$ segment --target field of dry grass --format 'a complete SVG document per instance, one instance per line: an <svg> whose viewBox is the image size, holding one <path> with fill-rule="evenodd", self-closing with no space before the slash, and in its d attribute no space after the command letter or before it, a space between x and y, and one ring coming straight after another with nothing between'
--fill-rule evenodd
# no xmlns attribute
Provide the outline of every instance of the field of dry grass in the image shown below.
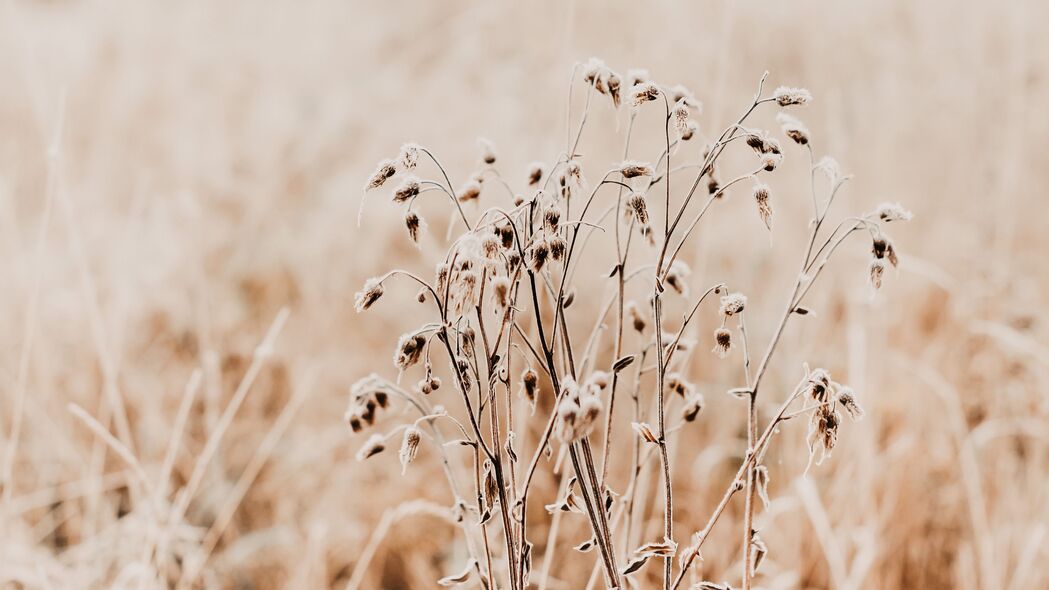
<svg viewBox="0 0 1049 590"><path fill-rule="evenodd" d="M460 183L474 169L479 136L499 145L500 171L523 189L528 162L553 159L565 144L567 90L573 65L597 55L619 71L644 66L657 80L685 84L706 104L700 127L720 130L749 100L766 69L770 87L804 85L816 99L802 114L818 143L854 177L843 197L852 212L899 200L915 213L913 222L891 230L902 261L875 299L865 285L867 248L844 249L808 300L816 315L788 328L769 385L789 390L806 362L826 368L859 392L867 418L845 426L831 458L807 471L804 425L787 424L768 458L772 503L755 518L770 552L754 584L764 588L1044 588L1049 586L1049 242L1044 198L1049 191L1049 8L1032 0L1001 4L966 2L628 3L542 2L512 7L449 1L408 7L359 2L134 2L1 0L0 5L0 583L3 588L431 588L467 560L461 533L443 510L451 504L436 453L424 447L404 476L394 454L359 463L354 456L366 437L352 434L343 419L351 384L372 371L396 375L390 359L398 336L425 321L407 286L363 315L354 311L354 296L366 279L396 265L431 276L441 231L417 251L406 237L400 212L384 197L369 194L366 223L356 225L363 184L378 162L410 139L433 149ZM751 296L747 326L755 342L766 342L794 278L797 251L810 216L805 159L790 151L770 183L777 192L774 248L746 198L727 199L724 215L702 227L682 255L693 269L694 291L721 280ZM723 390L732 370L701 346L688 371L708 400L700 418L674 441L675 528L681 544L705 522L735 472L746 444L746 413ZM739 585L742 502L736 500L705 547L695 577ZM546 587L583 589L599 559L570 549L591 534L585 518L564 519ZM580 150L587 161L615 161L625 130L602 102ZM661 536L658 478L644 492L656 509L638 519L645 541ZM557 481L545 466L535 480L536 507L556 500ZM542 569L548 523L536 522L534 568ZM461 415L463 402L446 386L432 400ZM650 564L637 578L643 588L660 587L660 567ZM602 290L572 309L596 310L608 294ZM758 114L754 126L778 129L771 111ZM638 144L658 154L661 137L653 133Z"/></svg>

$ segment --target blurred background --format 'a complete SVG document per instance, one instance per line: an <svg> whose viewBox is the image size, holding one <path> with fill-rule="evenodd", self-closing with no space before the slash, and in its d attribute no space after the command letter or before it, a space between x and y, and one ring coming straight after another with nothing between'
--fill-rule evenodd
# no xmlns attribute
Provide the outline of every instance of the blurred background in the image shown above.
<svg viewBox="0 0 1049 590"><path fill-rule="evenodd" d="M476 165L478 136L495 142L503 175L522 190L528 162L553 159L564 144L567 91L573 65L596 55L614 69L647 68L658 82L687 85L704 104L700 127L719 130L745 109L766 69L770 86L806 86L816 99L798 114L812 131L816 153L832 155L853 178L843 193L840 213L867 211L882 201L899 201L914 212L914 222L890 229L903 261L875 300L864 286L867 245L845 248L811 298L816 315L790 327L771 382L789 388L808 361L858 390L868 418L845 428L833 458L803 477L805 425L789 425L771 459L773 505L757 520L771 552L758 583L767 588L1044 588L1049 586L1049 315L1049 274L1046 199L1049 177L1049 9L1041 2L538 2L509 6L497 3L225 2L42 1L2 0L0 6L0 461L2 472L0 583L10 588L151 587L143 547L163 541L201 573L196 588L344 588L351 580L362 588L429 588L463 563L455 529L427 507L451 503L446 490L426 483L440 473L435 457L425 451L404 477L394 460L356 462L359 444L342 420L350 384L373 370L395 375L390 358L397 336L422 321L407 288L363 316L353 311L353 295L365 279L396 265L430 274L436 260L407 241L400 215L384 196L370 195L364 225L355 223L365 181L377 163L411 139L432 148L460 184ZM770 182L777 196L773 249L746 199L730 200L685 251L696 287L723 280L752 296L755 342L765 343L791 283L808 213L806 158L789 149L783 168ZM723 391L729 372L702 348L691 370L709 404L676 451L679 538L701 527L736 468L744 413ZM198 489L181 522L168 528L132 491L131 478L160 482L169 471L172 490L191 483ZM591 161L613 162L623 143L623 121L602 101L579 150ZM737 525L727 522L705 546L701 574L714 581L738 579ZM561 553L552 564L551 588L583 588L594 561ZM134 469L68 408L72 402L132 448ZM566 520L562 548L584 540L586 522ZM660 143L654 118L639 133L639 154ZM555 482L546 472L538 483L543 503L553 501ZM257 364L256 348L272 327L272 353ZM754 123L776 131L771 109ZM223 411L241 396L243 403L229 421ZM741 508L734 505L725 517L738 524ZM194 475L199 456L212 458Z"/></svg>

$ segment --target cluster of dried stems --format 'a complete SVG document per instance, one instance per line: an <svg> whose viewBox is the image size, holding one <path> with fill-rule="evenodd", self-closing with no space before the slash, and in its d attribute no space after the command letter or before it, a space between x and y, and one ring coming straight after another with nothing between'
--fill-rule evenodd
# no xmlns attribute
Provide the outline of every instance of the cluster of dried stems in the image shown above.
<svg viewBox="0 0 1049 590"><path fill-rule="evenodd" d="M534 163L521 180L528 186L515 191L498 169L495 148L483 141L479 170L458 190L430 148L407 143L397 158L382 162L365 187L369 191L398 182L391 198L404 206L408 237L417 243L425 226L415 204L428 193L451 203L447 249L431 280L399 268L368 281L355 300L358 312L377 304L392 279L417 282L419 303L433 307L433 321L402 335L395 352L396 382L372 374L354 386L346 419L354 432L379 431L384 410L397 403L419 414L414 420L371 434L358 453L360 461L380 454L398 438L402 470L416 458L420 445L433 445L455 500L452 509L471 557L463 570L439 581L446 586L471 582L490 588L547 587L560 517L576 512L589 521L590 539L574 549L596 553L596 564L609 588L637 585L635 578L648 561L662 561L662 588L680 588L700 554L702 546L737 492L744 492L741 587L748 590L768 549L753 525L757 501L767 502L768 471L763 459L780 424L795 417L809 417L809 459L819 462L833 449L844 412L855 420L863 416L855 394L821 369L809 369L763 424L757 402L777 346L791 317L809 314L802 303L835 252L851 234L866 234L871 241L870 284L879 288L887 264L897 263L896 251L881 226L911 216L897 204L886 204L867 214L828 221L828 213L846 179L831 158L815 159L809 130L787 111L812 100L807 90L781 87L766 96L763 76L752 101L735 121L714 136L703 133L692 117L701 106L685 87L657 85L643 70L622 77L596 59L573 70L573 84L585 86L585 105L577 125L570 124L566 148L551 164ZM779 107L783 134L810 163L812 218L798 273L770 339L753 367L746 323L747 297L718 281L697 290L690 289L690 269L679 257L700 223L737 184L748 183L759 218L771 232L773 218L771 189L758 178L777 170L785 150L768 132L747 127L748 118L762 106ZM686 378L688 357L709 352L684 335L706 300L721 324L711 337L712 353L741 362L740 382L727 384L726 391L746 403L747 447L737 471L704 525L684 544L674 537L674 491L669 444L700 415L704 398ZM601 170L598 183L587 182L577 149L593 102L606 99L627 118L622 161ZM529 537L530 491L541 464L560 478L559 497L545 508L552 521L541 573L533 572L535 541ZM658 461L662 496L663 538L637 539L638 481L647 462ZM615 249L607 284L575 280L588 239L600 230L614 237ZM630 159L635 120L641 109L662 110L661 152L648 162ZM754 166L722 182L718 160L730 148L756 153ZM682 144L704 142L700 162L672 162ZM454 414L431 402L442 387L441 368L453 403L463 407ZM686 312L679 321L663 316L666 298L682 298ZM629 462L629 480L612 485L608 476L613 461ZM632 431L617 434L614 412L631 412ZM576 313L597 309L599 315L581 331ZM477 207L505 191L514 205ZM829 191L817 190L817 172L827 176ZM729 585L697 580L695 588L714 589ZM421 371L419 382L405 386L405 373ZM625 410L615 402L625 394L632 405ZM422 168L433 169L433 179L422 177ZM615 327L603 339L609 316ZM628 452L612 452L618 442Z"/></svg>

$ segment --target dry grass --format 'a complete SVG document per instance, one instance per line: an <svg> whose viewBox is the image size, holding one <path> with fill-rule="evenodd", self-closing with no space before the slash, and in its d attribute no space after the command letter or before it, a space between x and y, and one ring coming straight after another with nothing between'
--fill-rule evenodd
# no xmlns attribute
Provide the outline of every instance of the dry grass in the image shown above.
<svg viewBox="0 0 1049 590"><path fill-rule="evenodd" d="M476 161L475 135L499 144L499 166L521 183L533 157L550 161L564 146L564 93L572 63L597 54L618 67L648 66L657 80L684 81L706 104L702 129L716 129L752 94L756 74L769 69L773 84L805 84L818 99L802 116L821 146L855 176L847 195L849 210L865 211L886 200L906 202L916 221L892 232L905 256L873 303L864 286L867 248L844 249L808 305L819 313L788 329L772 370L782 388L805 360L858 390L868 417L843 431L833 456L805 478L805 428L787 426L769 456L771 506L755 516L769 553L756 581L761 587L857 587L1042 588L1049 583L1045 562L1049 330L1042 195L1049 177L1040 164L1049 138L1046 9L1033 1L957 8L944 2L911 4L653 7L546 4L512 11L445 3L409 11L329 2L160 6L7 1L0 5L0 236L5 283L0 319L0 429L12 476L3 482L0 579L32 588L141 586L155 547L187 557L160 575L175 580L190 570L202 587L346 587L360 561L370 562L354 581L364 588L430 587L469 558L454 523L447 522L440 463L425 443L403 477L395 462L354 461L359 442L342 421L348 387L362 374L389 366L394 336L425 322L420 305L383 303L361 317L353 311L353 293L393 260L418 272L433 272L408 243L399 211L376 198L361 229L355 227L360 187L380 154L394 154L405 138L439 149L452 177L465 180ZM768 342L796 271L776 252L803 241L809 209L804 159L789 157L773 178L774 249L745 192L726 202L723 222L704 225L687 253L696 290L718 280L752 296L747 325L752 342ZM730 367L701 347L689 374L708 400L694 427L671 447L678 541L705 522L738 466L747 426L737 401L720 394ZM737 497L704 547L701 576L738 584L743 504ZM605 122L586 137L586 162L616 162L624 139L606 104L593 113ZM549 588L576 588L591 574L595 554L561 554L551 563ZM561 548L585 539L587 519L572 515L560 523ZM557 483L545 468L535 480L535 506L554 501ZM541 522L528 534L540 556L549 531ZM461 413L446 379L440 402ZM654 541L663 525L658 511L646 521ZM656 134L636 152L659 154ZM272 349L256 350L272 329ZM754 126L777 128L769 114ZM660 489L645 490L659 507Z"/></svg>

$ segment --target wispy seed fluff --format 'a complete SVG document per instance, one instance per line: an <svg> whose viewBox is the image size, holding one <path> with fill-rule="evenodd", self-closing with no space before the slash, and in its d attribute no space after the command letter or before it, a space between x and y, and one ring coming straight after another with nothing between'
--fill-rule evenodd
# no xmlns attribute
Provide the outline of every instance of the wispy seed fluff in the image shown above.
<svg viewBox="0 0 1049 590"><path fill-rule="evenodd" d="M675 129L680 136L683 136L688 130L688 126L690 114L689 108L686 104L684 99L681 99L676 102L672 111L672 115L674 122Z"/></svg>
<svg viewBox="0 0 1049 590"><path fill-rule="evenodd" d="M747 300L746 296L737 292L724 295L720 300L720 313L726 317L730 317L737 314L741 313L745 308Z"/></svg>
<svg viewBox="0 0 1049 590"><path fill-rule="evenodd" d="M680 137L682 141L690 141L695 135L699 130L699 125L695 121L689 120L686 124L684 131L680 132Z"/></svg>
<svg viewBox="0 0 1049 590"><path fill-rule="evenodd" d="M530 265L533 271L541 271L550 253L550 248L548 244L545 240L539 240L530 248Z"/></svg>
<svg viewBox="0 0 1049 590"><path fill-rule="evenodd" d="M421 148L418 144L412 143L406 143L401 148L400 154L398 158L398 162L403 169L408 170L414 169L417 165Z"/></svg>
<svg viewBox="0 0 1049 590"><path fill-rule="evenodd" d="M368 309L383 295L384 291L382 284L377 278L372 278L367 280L362 290L355 295L355 308L358 313L362 312Z"/></svg>
<svg viewBox="0 0 1049 590"><path fill-rule="evenodd" d="M781 107L800 105L805 105L812 100L812 96L808 90L801 88L793 88L782 86L774 90L773 98Z"/></svg>
<svg viewBox="0 0 1049 590"><path fill-rule="evenodd" d="M602 404L594 388L586 387L581 387L570 377L566 377L563 381L562 386L561 401L558 406L557 423L557 434L562 441L568 443L574 442L588 435L597 423L602 410Z"/></svg>
<svg viewBox="0 0 1049 590"><path fill-rule="evenodd" d="M767 153L761 155L759 159L760 163L762 169L769 172L774 171L782 161L783 158L781 154L777 153Z"/></svg>
<svg viewBox="0 0 1049 590"><path fill-rule="evenodd" d="M640 225L644 226L648 224L648 219L649 219L646 202L642 194L635 192L629 198L627 203Z"/></svg>
<svg viewBox="0 0 1049 590"><path fill-rule="evenodd" d="M647 102L656 100L660 95L660 91L657 85L651 82L643 82L634 86L631 90L631 103L635 108Z"/></svg>
<svg viewBox="0 0 1049 590"><path fill-rule="evenodd" d="M623 161L619 167L619 171L623 176L625 178L630 179L642 176L651 176L655 173L653 167L649 164L636 161Z"/></svg>
<svg viewBox="0 0 1049 590"><path fill-rule="evenodd" d="M495 302L501 308L506 308L509 303L510 295L510 279L504 276L499 276L492 280L492 291Z"/></svg>
<svg viewBox="0 0 1049 590"><path fill-rule="evenodd" d="M878 259L887 259L894 267L898 267L898 257L891 241L883 235L879 235L873 239L872 248L872 255Z"/></svg>
<svg viewBox="0 0 1049 590"><path fill-rule="evenodd" d="M785 136L789 138L799 145L807 145L810 139L807 127L798 119L786 113L781 112L777 114L777 119Z"/></svg>
<svg viewBox="0 0 1049 590"><path fill-rule="evenodd" d="M757 184L753 190L753 195L758 208L759 215L762 221L770 231L772 228L772 208L770 202L770 194L769 187L764 184Z"/></svg>
<svg viewBox="0 0 1049 590"><path fill-rule="evenodd" d="M549 239L549 247L550 257L554 260L561 260L564 256L567 250L567 243L561 236L555 235Z"/></svg>
<svg viewBox="0 0 1049 590"><path fill-rule="evenodd" d="M365 186L366 190L376 189L384 185L386 181L396 173L396 169L395 162L391 160L384 160L379 163L377 168L369 178Z"/></svg>
<svg viewBox="0 0 1049 590"><path fill-rule="evenodd" d="M640 84L650 81L650 72L646 69L631 69L627 71L626 79L630 87L632 88Z"/></svg>
<svg viewBox="0 0 1049 590"><path fill-rule="evenodd" d="M731 351L732 343L731 331L723 327L715 330L715 345L712 351L717 354L719 358L726 358Z"/></svg>
<svg viewBox="0 0 1049 590"><path fill-rule="evenodd" d="M691 109L698 111L701 109L701 103L696 99L691 91L686 87L680 84L678 84L668 90L668 94L672 103L680 103Z"/></svg>
<svg viewBox="0 0 1049 590"><path fill-rule="evenodd" d="M401 335L394 358L394 363L396 367L402 371L416 364L420 359L427 343L427 338L423 335L418 333Z"/></svg>
<svg viewBox="0 0 1049 590"><path fill-rule="evenodd" d="M393 194L393 200L397 203L403 203L419 195L421 187L419 181L413 177L408 177L396 188Z"/></svg>
<svg viewBox="0 0 1049 590"><path fill-rule="evenodd" d="M704 397L701 393L693 392L690 396L686 398L684 405L681 410L683 419L688 422L693 422L704 407Z"/></svg>

